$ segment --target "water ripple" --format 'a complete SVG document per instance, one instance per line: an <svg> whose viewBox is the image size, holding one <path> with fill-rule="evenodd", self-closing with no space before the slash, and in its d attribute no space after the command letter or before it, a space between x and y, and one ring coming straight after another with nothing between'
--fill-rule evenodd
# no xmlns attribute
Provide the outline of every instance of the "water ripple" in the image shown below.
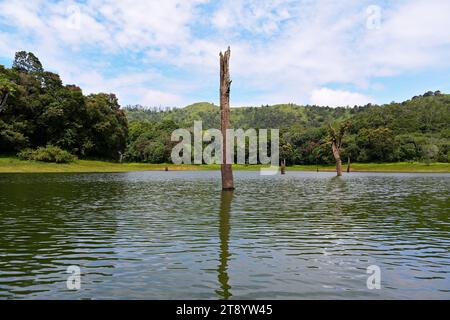
<svg viewBox="0 0 450 320"><path fill-rule="evenodd" d="M219 172L149 172L117 174L0 175L0 299L86 299L217 299L346 299L350 298L371 299L449 299L450 285L450 175L408 174L352 174L339 179L328 173L291 173L282 177L261 177L255 172L235 172L237 190L232 194L220 193ZM382 289L375 292L366 289L367 267L374 264L380 266L382 273ZM80 291L70 291L66 288L67 266L79 265L82 271L82 286Z"/></svg>

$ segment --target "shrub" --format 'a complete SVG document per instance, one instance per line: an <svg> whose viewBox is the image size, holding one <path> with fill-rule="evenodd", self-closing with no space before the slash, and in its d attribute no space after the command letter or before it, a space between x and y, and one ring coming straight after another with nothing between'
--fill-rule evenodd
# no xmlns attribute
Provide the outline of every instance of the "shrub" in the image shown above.
<svg viewBox="0 0 450 320"><path fill-rule="evenodd" d="M46 147L41 147L35 150L27 149L21 151L18 155L19 158L23 160L30 160L46 162L59 163L69 163L75 161L76 157L66 151L61 149L61 148L50 145Z"/></svg>
<svg viewBox="0 0 450 320"><path fill-rule="evenodd" d="M29 148L25 149L24 149L17 154L20 160L31 160L33 152L33 150Z"/></svg>

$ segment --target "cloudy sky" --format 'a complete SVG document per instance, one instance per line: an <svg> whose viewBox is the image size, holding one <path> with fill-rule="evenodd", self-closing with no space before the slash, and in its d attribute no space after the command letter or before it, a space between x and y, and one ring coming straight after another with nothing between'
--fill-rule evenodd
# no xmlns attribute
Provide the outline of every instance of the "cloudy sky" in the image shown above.
<svg viewBox="0 0 450 320"><path fill-rule="evenodd" d="M401 101L429 90L450 91L450 0L341 0L337 1L289 0L229 0L225 1L191 0L120 0L48 1L34 0L0 0L0 63L10 67L15 52L21 50L32 51L39 57L47 70L59 73L65 83L75 83L82 87L85 93L102 92L115 92L123 105L138 104L149 106L181 106L200 101L218 102L219 51L231 46L232 100L234 106L282 103L314 104L336 106Z"/></svg>

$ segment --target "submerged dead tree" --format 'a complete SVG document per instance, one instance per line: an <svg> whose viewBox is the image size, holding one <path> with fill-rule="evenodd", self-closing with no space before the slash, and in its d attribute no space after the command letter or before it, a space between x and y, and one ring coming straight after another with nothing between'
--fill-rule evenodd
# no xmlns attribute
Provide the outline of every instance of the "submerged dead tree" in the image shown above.
<svg viewBox="0 0 450 320"><path fill-rule="evenodd" d="M337 130L329 124L329 142L331 143L333 155L336 162L336 166L337 176L342 176L342 164L341 155L343 140L345 134L351 125L351 120L346 121L342 122Z"/></svg>
<svg viewBox="0 0 450 320"><path fill-rule="evenodd" d="M220 51L220 103L221 125L221 130L223 138L222 155L221 176L222 174L222 189L225 191L234 190L233 174L232 169L232 164L228 161L233 158L232 150L228 150L227 145L227 130L230 125L230 92L232 80L230 80L229 65L230 56L231 52L229 46L227 50L224 54ZM227 153L230 152L230 155Z"/></svg>

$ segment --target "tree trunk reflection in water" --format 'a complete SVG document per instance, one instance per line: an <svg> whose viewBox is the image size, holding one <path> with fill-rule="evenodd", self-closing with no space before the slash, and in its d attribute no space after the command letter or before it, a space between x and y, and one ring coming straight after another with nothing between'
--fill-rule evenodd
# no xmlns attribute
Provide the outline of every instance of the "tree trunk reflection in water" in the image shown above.
<svg viewBox="0 0 450 320"><path fill-rule="evenodd" d="M220 288L216 292L222 299L227 300L232 296L230 289L228 271L228 260L230 256L229 249L230 225L230 212L231 204L233 196L233 191L223 191L221 195L220 213L219 220L219 227L220 249L220 263L217 270L218 272L218 279L220 284Z"/></svg>

